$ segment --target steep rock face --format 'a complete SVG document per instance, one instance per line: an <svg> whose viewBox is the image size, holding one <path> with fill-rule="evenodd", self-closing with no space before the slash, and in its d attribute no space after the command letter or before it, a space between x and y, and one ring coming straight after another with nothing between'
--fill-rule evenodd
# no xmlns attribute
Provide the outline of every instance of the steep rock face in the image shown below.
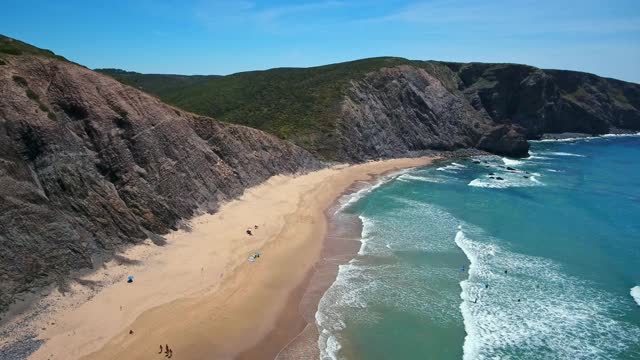
<svg viewBox="0 0 640 360"><path fill-rule="evenodd" d="M448 150L477 147L500 154L516 156L526 156L528 149L526 139L515 129L508 125L495 125L493 120L478 113L466 100L463 95L451 92L436 78L423 69L405 65L384 69L369 74L362 80L353 82L337 116L336 129L338 136L338 158L361 160L371 158L400 156L409 152L429 149Z"/></svg>
<svg viewBox="0 0 640 360"><path fill-rule="evenodd" d="M52 58L4 55L0 71L0 312L13 301L15 295L37 286L48 284L76 269L88 268L123 244L137 242L149 237L160 243L162 238L152 235L165 233L198 211L214 211L221 202L239 196L245 188L255 185L276 174L296 172L319 168L323 165L305 150L255 129L222 123L172 108L153 97L77 65Z"/></svg>
<svg viewBox="0 0 640 360"><path fill-rule="evenodd" d="M603 78L590 74L571 71L555 70L544 70L524 65L506 64L457 64L447 63L456 73L460 79L459 88L477 111L499 123L515 124L523 128L528 138L538 138L544 133L578 132L598 135L618 129L640 130L640 86L622 81Z"/></svg>
<svg viewBox="0 0 640 360"><path fill-rule="evenodd" d="M524 157L528 156L529 145L523 133L523 129L517 126L503 125L498 125L485 133L476 146L479 149L498 154L502 154L517 157Z"/></svg>
<svg viewBox="0 0 640 360"><path fill-rule="evenodd" d="M283 68L206 78L128 73L111 70L102 70L123 82L138 86L177 106L206 115L211 114L229 121L257 127L297 143L319 156L334 160L359 160L384 156L397 156L412 149L475 146L513 155L523 155L520 133L529 139L535 139L546 133L580 132L594 135L623 130L640 131L640 85L573 71L539 69L531 66L514 64L454 63L431 61L419 61L390 57L365 59L311 68ZM438 80L440 85L420 79L422 70ZM449 111L453 106L448 98L459 102L453 115ZM468 128L476 123L491 124L484 128ZM507 136L502 144L496 133ZM400 68L405 70L392 72L384 69ZM485 138L480 145L478 136ZM448 138L444 135L445 131L452 135ZM459 121L464 116L468 122Z"/></svg>

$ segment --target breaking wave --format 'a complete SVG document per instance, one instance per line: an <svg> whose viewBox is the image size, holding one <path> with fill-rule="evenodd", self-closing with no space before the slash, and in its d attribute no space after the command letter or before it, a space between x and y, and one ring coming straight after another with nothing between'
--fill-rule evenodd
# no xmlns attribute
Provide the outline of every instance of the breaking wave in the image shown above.
<svg viewBox="0 0 640 360"><path fill-rule="evenodd" d="M640 330L626 323L610 317L608 313L620 306L618 299L596 289L586 282L562 273L562 267L550 260L511 252L490 241L478 241L467 236L463 230L458 230L454 241L466 255L471 263L469 270L469 278L461 282L461 310L467 335L463 347L463 359L542 358L580 359L611 358L633 346L640 337Z"/></svg>
<svg viewBox="0 0 640 360"><path fill-rule="evenodd" d="M455 173L461 170L466 168L466 166L458 163L452 162L452 163L442 167L437 168L436 170L440 171L451 172Z"/></svg>
<svg viewBox="0 0 640 360"><path fill-rule="evenodd" d="M640 306L640 286L636 286L632 288L631 287L630 293L633 298L638 305Z"/></svg>
<svg viewBox="0 0 640 360"><path fill-rule="evenodd" d="M545 152L547 153L543 153L543 154L559 156L564 156L581 157L585 157L585 155L578 154L565 152Z"/></svg>

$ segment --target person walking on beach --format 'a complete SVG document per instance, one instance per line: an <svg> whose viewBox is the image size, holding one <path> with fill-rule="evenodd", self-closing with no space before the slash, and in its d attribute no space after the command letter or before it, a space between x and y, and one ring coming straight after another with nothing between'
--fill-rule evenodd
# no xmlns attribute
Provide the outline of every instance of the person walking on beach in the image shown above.
<svg viewBox="0 0 640 360"><path fill-rule="evenodd" d="M157 354L161 354L163 351L163 347L160 343L160 352Z"/></svg>
<svg viewBox="0 0 640 360"><path fill-rule="evenodd" d="M165 344L165 357L168 357L169 356L169 352L170 350L168 344Z"/></svg>
<svg viewBox="0 0 640 360"><path fill-rule="evenodd" d="M246 231L247 234L251 236L252 236L252 232L250 228L249 227Z"/></svg>
<svg viewBox="0 0 640 360"><path fill-rule="evenodd" d="M169 354L168 358L172 358L173 353L172 349L169 349Z"/></svg>

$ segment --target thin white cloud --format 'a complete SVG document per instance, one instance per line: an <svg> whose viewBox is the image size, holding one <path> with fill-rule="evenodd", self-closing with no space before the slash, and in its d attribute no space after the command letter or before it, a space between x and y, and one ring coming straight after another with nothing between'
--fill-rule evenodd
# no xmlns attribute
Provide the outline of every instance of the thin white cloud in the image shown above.
<svg viewBox="0 0 640 360"><path fill-rule="evenodd" d="M313 13L313 12L329 10L343 7L347 5L345 2L339 1L323 1L321 2L314 2L297 4L270 8L259 12L255 14L256 18L260 20L269 22L277 20L282 17L304 13Z"/></svg>
<svg viewBox="0 0 640 360"><path fill-rule="evenodd" d="M635 17L631 18L619 16L604 18L583 17L569 13L561 6L557 8L557 12L537 5L535 1L483 1L436 0L410 3L381 15L372 17L355 20L354 23L400 23L419 26L428 26L435 31L441 30L446 33L477 31L487 30L493 33L501 31L516 34L569 33L581 33L604 34L640 31L640 18Z"/></svg>
<svg viewBox="0 0 640 360"><path fill-rule="evenodd" d="M349 6L346 2L333 0L310 2L305 2L287 5L275 6L262 6L260 3L247 1L232 1L209 0L207 1L202 1L196 6L194 11L196 20L203 23L209 27L219 27L222 23L245 24L251 24L261 26L273 26L277 25L287 17L307 15L313 15L316 13L325 12Z"/></svg>

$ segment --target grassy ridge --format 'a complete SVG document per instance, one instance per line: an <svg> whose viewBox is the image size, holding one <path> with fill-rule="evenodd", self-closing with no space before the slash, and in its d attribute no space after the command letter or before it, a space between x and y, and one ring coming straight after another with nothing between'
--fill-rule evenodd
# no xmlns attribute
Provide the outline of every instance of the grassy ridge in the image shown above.
<svg viewBox="0 0 640 360"><path fill-rule="evenodd" d="M190 111L233 123L237 123L261 129L274 134L281 138L291 140L308 149L321 154L331 152L333 133L337 108L347 86L351 80L360 78L370 72L386 67L416 63L402 58L385 57L374 58L310 68L279 68L263 71L244 72L225 76L209 76L185 77L174 75L145 75L108 69L97 70L121 81L159 96L163 101Z"/></svg>
<svg viewBox="0 0 640 360"><path fill-rule="evenodd" d="M244 72L225 76L193 76L141 74L108 69L98 70L122 82L156 95L163 101L192 112L213 117L224 121L246 125L266 131L293 142L327 159L333 159L339 141L336 125L340 103L346 94L350 83L361 79L367 74L385 67L408 65L423 69L436 78L452 93L469 102L477 110L492 118L498 124L513 123L525 128L529 137L535 138L545 132L568 132L601 133L611 127L639 129L640 85L579 72L559 70L545 70L525 65L501 63L460 63L429 61L416 61L393 57L379 57L309 68L279 68L263 71Z"/></svg>
<svg viewBox="0 0 640 360"><path fill-rule="evenodd" d="M59 60L68 61L64 57L57 55L53 52L49 50L36 47L28 44L21 41L10 38L0 34L0 58L3 54L16 55L34 55L46 57L55 58Z"/></svg>

